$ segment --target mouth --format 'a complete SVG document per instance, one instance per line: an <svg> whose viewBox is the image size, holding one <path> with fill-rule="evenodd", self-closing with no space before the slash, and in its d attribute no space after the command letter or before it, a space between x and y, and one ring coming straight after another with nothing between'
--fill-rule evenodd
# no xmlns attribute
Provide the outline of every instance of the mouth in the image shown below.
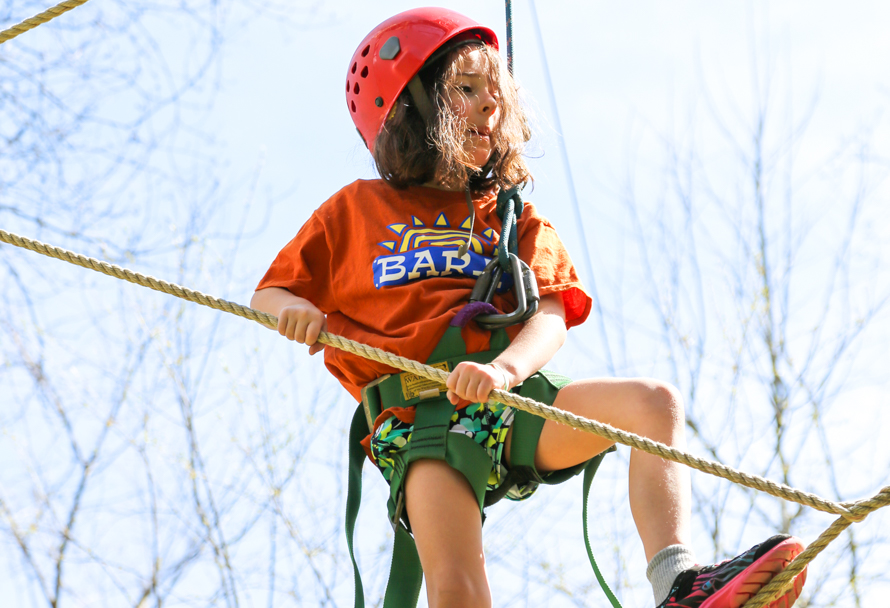
<svg viewBox="0 0 890 608"><path fill-rule="evenodd" d="M468 132L472 135L482 138L490 139L491 133L491 129L488 127L484 127L470 126Z"/></svg>

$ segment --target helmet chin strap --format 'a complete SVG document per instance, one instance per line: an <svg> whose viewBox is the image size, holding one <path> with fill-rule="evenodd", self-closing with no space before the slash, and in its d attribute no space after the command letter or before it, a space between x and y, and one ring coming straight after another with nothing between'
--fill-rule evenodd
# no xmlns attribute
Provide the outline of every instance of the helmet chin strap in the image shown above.
<svg viewBox="0 0 890 608"><path fill-rule="evenodd" d="M414 75L408 83L407 87L416 107L427 125L435 119L436 111L425 90L419 76L420 72L434 64L445 55L463 46L481 46L485 44L477 38L469 38L467 39L453 41L445 44L432 54L426 61L418 73Z"/></svg>
<svg viewBox="0 0 890 608"><path fill-rule="evenodd" d="M435 111L427 95L419 76L415 75L408 83L407 87L414 103L426 124L431 123L435 117Z"/></svg>

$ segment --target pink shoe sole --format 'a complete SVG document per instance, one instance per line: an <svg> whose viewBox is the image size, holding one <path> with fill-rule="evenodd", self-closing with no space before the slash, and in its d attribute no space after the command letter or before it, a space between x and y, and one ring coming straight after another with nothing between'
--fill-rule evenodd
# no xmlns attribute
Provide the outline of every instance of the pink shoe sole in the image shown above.
<svg viewBox="0 0 890 608"><path fill-rule="evenodd" d="M699 608L740 608L775 576L783 570L804 548L803 543L794 536L779 543L731 581L714 595L702 604ZM786 593L769 604L764 608L791 608L798 598L804 585L807 573L805 568L795 579L792 586Z"/></svg>

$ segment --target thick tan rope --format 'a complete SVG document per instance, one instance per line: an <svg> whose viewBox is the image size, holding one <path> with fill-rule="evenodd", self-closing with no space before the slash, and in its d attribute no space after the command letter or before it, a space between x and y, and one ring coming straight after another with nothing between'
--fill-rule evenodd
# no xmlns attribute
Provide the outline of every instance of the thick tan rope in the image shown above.
<svg viewBox="0 0 890 608"><path fill-rule="evenodd" d="M62 14L87 2L89 0L65 0L57 5L20 23L0 32L0 44L12 39L23 33L49 21Z"/></svg>
<svg viewBox="0 0 890 608"><path fill-rule="evenodd" d="M862 520L871 512L890 503L890 487L884 489L873 497L862 501L838 503L711 461L706 460L649 439L553 407L521 396L496 389L492 391L492 399L538 416L589 432L622 444L777 497L802 504L824 512L840 515L839 519L789 565L784 572L777 576L746 604L744 608L760 608L793 583L793 578L844 529L853 522ZM171 295L246 318L277 330L277 320L275 316L173 284L92 258L0 230L1 241ZM449 373L325 331L318 337L321 343L445 384Z"/></svg>
<svg viewBox="0 0 890 608"><path fill-rule="evenodd" d="M176 285L114 265L67 250L13 234L0 229L0 241L61 260L158 291L252 320L273 329L277 329L277 318L272 315Z"/></svg>
<svg viewBox="0 0 890 608"><path fill-rule="evenodd" d="M851 518L856 517L846 506L754 475L748 474L719 463L702 459L677 449L596 421L587 419L519 395L495 389L491 394L495 400L541 417L596 434L612 441L623 444L772 495L806 505L821 511ZM235 303L220 299L92 258L0 230L0 241L5 242L158 291L256 321L272 329L277 329L277 317ZM436 381L444 385L448 376L448 372L323 331L318 342Z"/></svg>

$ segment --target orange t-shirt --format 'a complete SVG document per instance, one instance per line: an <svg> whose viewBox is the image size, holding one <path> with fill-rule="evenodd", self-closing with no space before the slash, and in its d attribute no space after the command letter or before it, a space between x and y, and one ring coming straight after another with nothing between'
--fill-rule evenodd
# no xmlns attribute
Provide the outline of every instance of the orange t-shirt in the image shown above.
<svg viewBox="0 0 890 608"><path fill-rule="evenodd" d="M496 213L496 197L492 192L474 201L476 212L473 241L464 259L457 255L469 232L470 214L464 193L416 186L400 191L382 180L359 180L342 189L318 208L294 238L278 255L256 289L280 286L311 302L327 315L327 331L422 362L426 361L457 312L466 304L478 274L495 254L501 225ZM561 293L565 304L567 328L582 323L589 315L592 301L582 287L569 256L553 227L527 201L517 225L520 258L533 269L541 295ZM361 387L382 375L399 371L331 347L324 350L326 367L358 401ZM471 322L461 331L469 352L480 352L489 348L489 333ZM515 309L515 297L511 290L495 295L492 305L507 313ZM511 339L518 333L520 325L508 328Z"/></svg>

